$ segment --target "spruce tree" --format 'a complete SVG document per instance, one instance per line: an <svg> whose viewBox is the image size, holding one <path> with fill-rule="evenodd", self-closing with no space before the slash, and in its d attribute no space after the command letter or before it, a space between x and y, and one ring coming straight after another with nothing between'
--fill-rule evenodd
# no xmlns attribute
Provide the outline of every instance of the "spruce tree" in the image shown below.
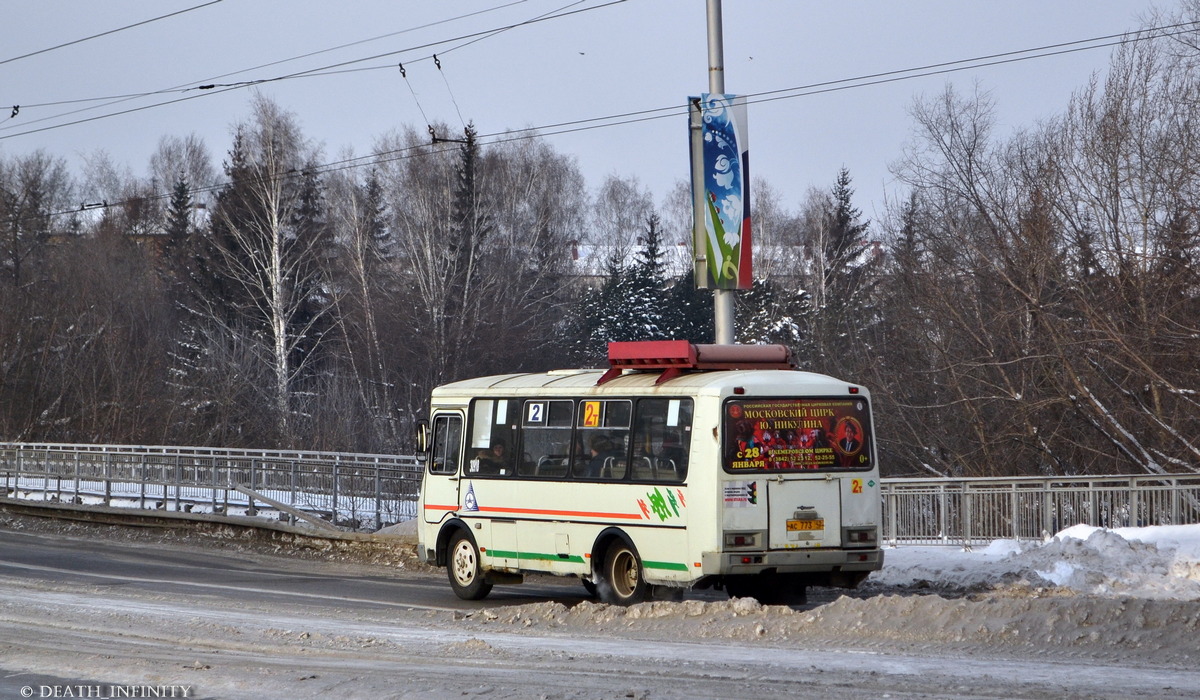
<svg viewBox="0 0 1200 700"><path fill-rule="evenodd" d="M181 178L174 185L168 205L164 227L164 240L162 248L162 273L170 294L175 298L183 291L187 284L190 267L190 249L192 229L191 215L192 201L190 188L185 179Z"/></svg>

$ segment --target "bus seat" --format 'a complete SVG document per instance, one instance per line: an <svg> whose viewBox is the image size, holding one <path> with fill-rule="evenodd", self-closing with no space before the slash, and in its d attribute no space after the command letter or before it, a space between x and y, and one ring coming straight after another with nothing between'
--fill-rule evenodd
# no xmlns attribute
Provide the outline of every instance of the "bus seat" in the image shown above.
<svg viewBox="0 0 1200 700"><path fill-rule="evenodd" d="M566 455L547 454L541 456L538 460L534 476L553 477L561 477L566 475L568 460Z"/></svg>
<svg viewBox="0 0 1200 700"><path fill-rule="evenodd" d="M650 456L639 456L635 457L634 464L633 478L637 480L651 480L657 478L657 474L654 462Z"/></svg>

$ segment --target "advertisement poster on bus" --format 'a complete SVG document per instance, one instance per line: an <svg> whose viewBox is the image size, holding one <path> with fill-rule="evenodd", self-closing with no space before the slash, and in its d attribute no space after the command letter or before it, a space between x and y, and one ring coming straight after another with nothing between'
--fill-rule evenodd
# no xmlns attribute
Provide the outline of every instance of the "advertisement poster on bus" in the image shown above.
<svg viewBox="0 0 1200 700"><path fill-rule="evenodd" d="M750 184L746 110L745 98L733 95L705 93L691 103L700 107L702 124L703 183L692 182L693 188L702 190L704 205L704 236L703 249L707 267L707 287L717 289L748 289L752 286ZM701 241L697 241L696 257L700 258Z"/></svg>
<svg viewBox="0 0 1200 700"><path fill-rule="evenodd" d="M871 464L871 442L869 411L865 399L852 397L843 399L772 399L731 401L726 404L724 420L725 450L725 467L732 472L759 470L806 470L836 468L869 468Z"/></svg>

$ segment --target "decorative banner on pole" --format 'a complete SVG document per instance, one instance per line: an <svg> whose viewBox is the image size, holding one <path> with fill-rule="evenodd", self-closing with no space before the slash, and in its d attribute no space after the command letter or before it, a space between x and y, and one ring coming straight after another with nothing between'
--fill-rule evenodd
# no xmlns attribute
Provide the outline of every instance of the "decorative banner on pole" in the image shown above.
<svg viewBox="0 0 1200 700"><path fill-rule="evenodd" d="M699 108L702 127L692 138L702 138L702 176L699 168L693 168L693 193L698 205L697 217L703 220L703 243L697 235L695 255L698 265L706 261L704 276L697 270L697 286L718 289L748 289L752 287L750 188L746 109L745 99L734 95L706 93L691 101L694 110ZM701 227L696 225L696 233L700 235Z"/></svg>

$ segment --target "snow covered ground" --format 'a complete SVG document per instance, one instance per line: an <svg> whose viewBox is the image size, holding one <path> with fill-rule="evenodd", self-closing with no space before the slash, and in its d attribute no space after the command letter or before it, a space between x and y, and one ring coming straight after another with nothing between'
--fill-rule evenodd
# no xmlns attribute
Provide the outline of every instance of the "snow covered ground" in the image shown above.
<svg viewBox="0 0 1200 700"><path fill-rule="evenodd" d="M708 594L621 608L585 600L552 600L449 611L437 608L340 609L331 589L328 607L281 605L268 598L243 597L230 585L220 598L83 582L39 582L0 576L0 667L14 690L34 674L101 682L194 684L200 697L381 697L448 698L465 696L571 698L962 698L1194 698L1200 685L1200 525L1107 530L1076 525L1043 542L997 541L986 547L904 546L887 549L885 566L856 591L814 589L811 604L797 610ZM340 571L377 577L384 568L454 600L442 573L407 560L395 563L338 549L338 561L300 562L276 540L269 549L240 554L257 569L283 575L294 567L336 581ZM124 539L151 554L158 534L134 528L63 526L25 519L8 521L7 527L78 538ZM170 547L230 547L190 535ZM409 542L404 523L386 532Z"/></svg>
<svg viewBox="0 0 1200 700"><path fill-rule="evenodd" d="M968 591L1010 585L1065 589L1084 594L1189 601L1200 601L1200 525L1166 526L1108 530L1077 524L1042 542L995 541L985 548L968 551L957 547L935 546L902 546L886 550L885 568L869 578L869 587L929 587L935 589Z"/></svg>

